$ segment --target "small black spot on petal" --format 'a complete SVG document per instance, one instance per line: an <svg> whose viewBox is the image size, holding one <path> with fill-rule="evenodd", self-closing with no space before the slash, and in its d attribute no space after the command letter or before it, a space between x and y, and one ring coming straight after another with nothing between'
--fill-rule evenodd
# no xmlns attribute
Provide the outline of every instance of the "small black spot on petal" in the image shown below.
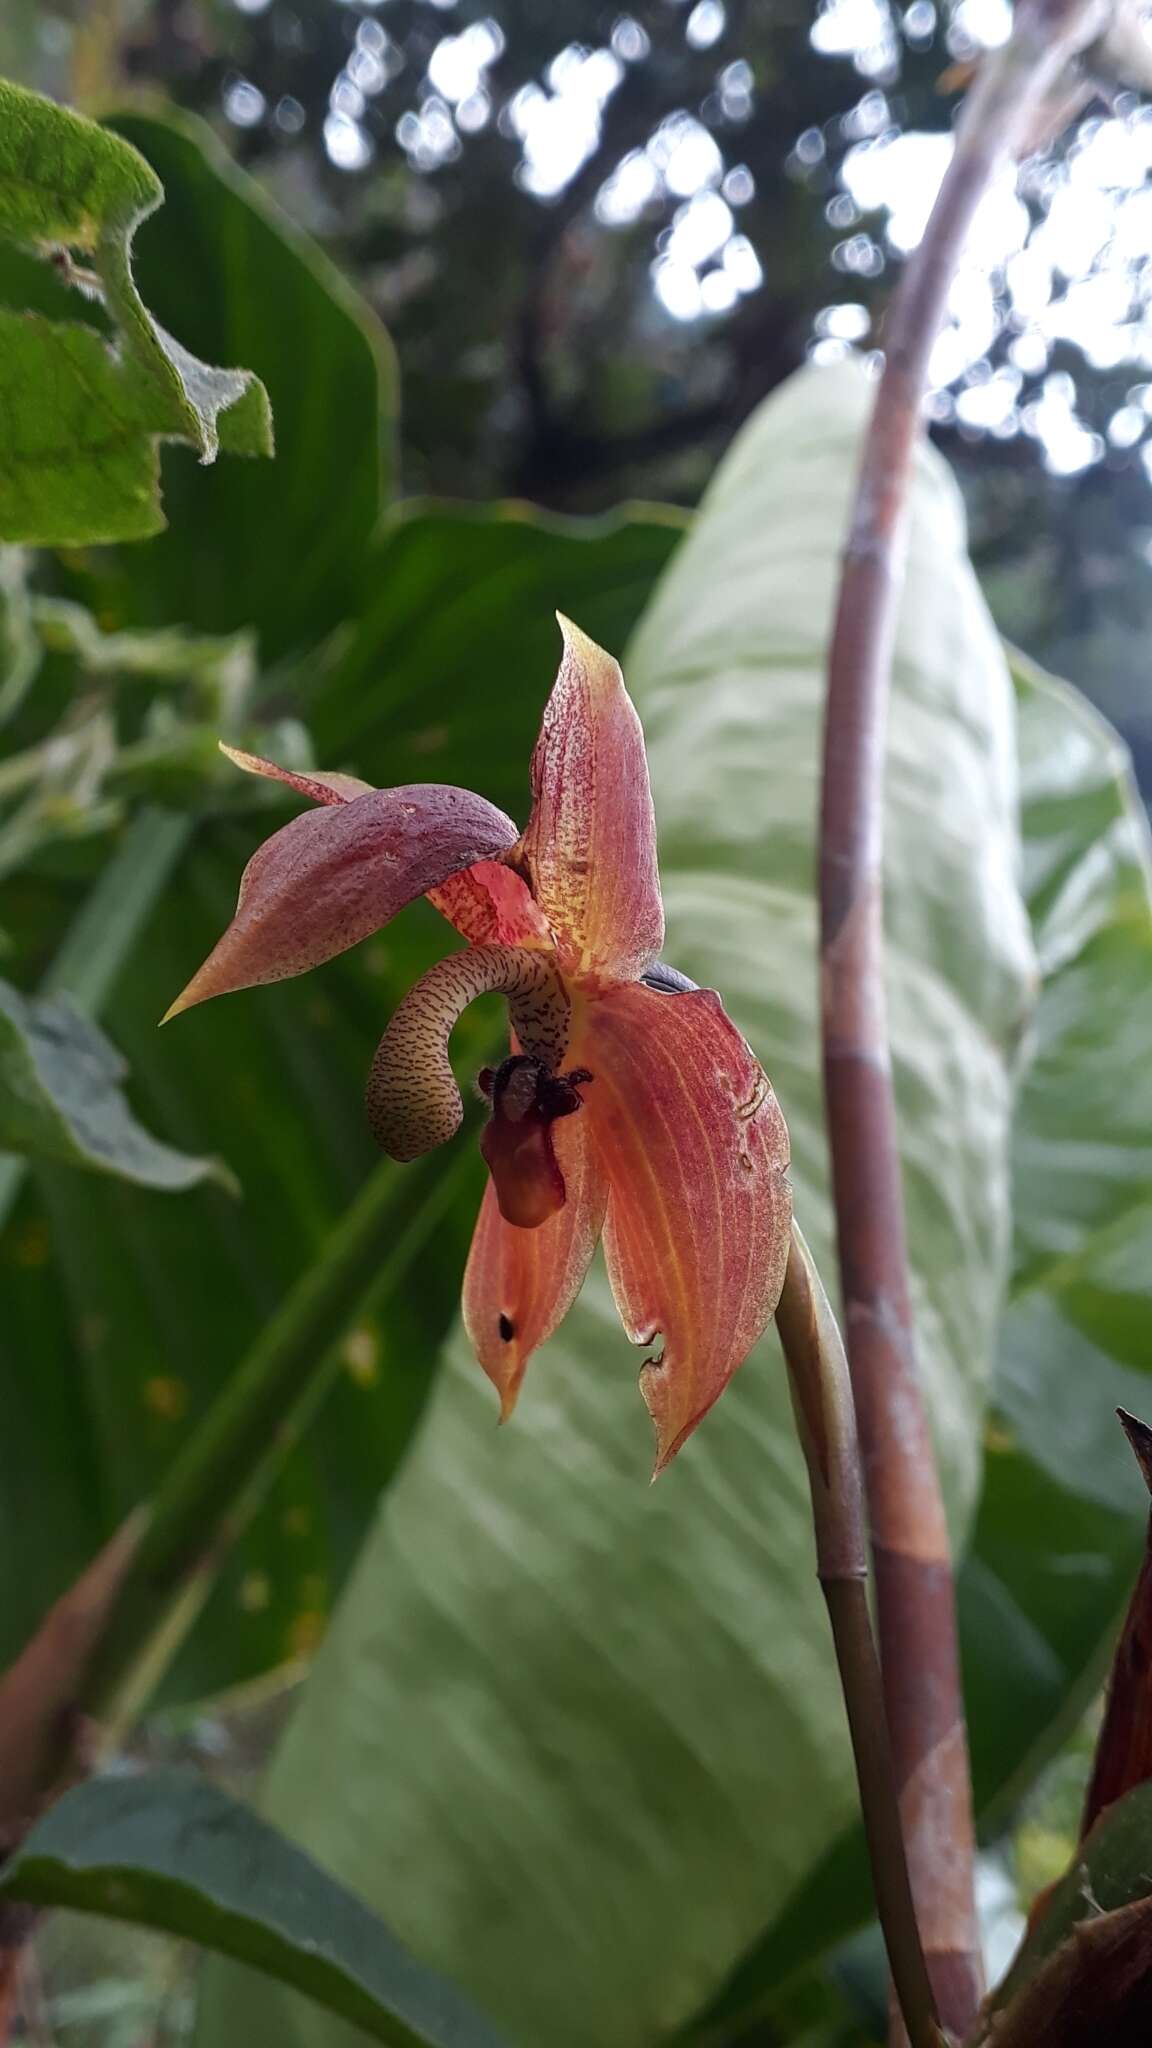
<svg viewBox="0 0 1152 2048"><path fill-rule="evenodd" d="M505 1314L500 1314L498 1327L501 1340L506 1343L510 1342L515 1334L515 1326L511 1319Z"/></svg>

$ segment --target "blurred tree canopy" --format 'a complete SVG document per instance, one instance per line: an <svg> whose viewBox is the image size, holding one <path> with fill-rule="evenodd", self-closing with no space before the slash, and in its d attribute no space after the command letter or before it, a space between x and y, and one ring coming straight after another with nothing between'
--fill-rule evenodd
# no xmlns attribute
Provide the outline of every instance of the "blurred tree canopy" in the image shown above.
<svg viewBox="0 0 1152 2048"><path fill-rule="evenodd" d="M827 359L876 342L901 255L923 226L970 66L1007 31L1008 0L775 0L639 0L626 11L591 0L67 0L16 8L4 32L28 82L98 102L129 84L159 90L212 119L239 158L343 266L392 331L403 371L403 479L408 492L523 497L561 511L592 512L635 495L694 503L727 441L757 402L811 352ZM1002 627L1038 658L1075 677L1127 731L1145 782L1152 778L1152 716L1143 704L1143 644L1152 619L1152 489L1143 456L1152 410L1146 181L1152 173L1152 113L1133 92L1092 81L1080 126L987 213L941 349L934 431L958 469L968 498L974 553Z"/></svg>

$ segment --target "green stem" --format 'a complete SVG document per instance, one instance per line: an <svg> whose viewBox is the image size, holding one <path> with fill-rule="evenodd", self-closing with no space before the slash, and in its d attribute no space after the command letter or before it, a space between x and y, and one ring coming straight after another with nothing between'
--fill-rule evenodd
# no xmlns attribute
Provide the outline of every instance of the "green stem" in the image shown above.
<svg viewBox="0 0 1152 2048"><path fill-rule="evenodd" d="M810 1483L819 1577L828 1610L849 1727L878 1914L886 1945L894 1990L912 2048L942 2048L943 2041L913 1903L879 1664L867 1601L867 1554L862 1477L848 1364L838 1326L801 1231L794 1225L786 1278L776 1317Z"/></svg>
<svg viewBox="0 0 1152 2048"><path fill-rule="evenodd" d="M338 1338L370 1299L376 1307L392 1293L447 1210L472 1162L470 1152L446 1170L439 1156L408 1168L381 1163L332 1232L324 1253L292 1289L179 1457L158 1496L86 1681L83 1704L98 1721L118 1724L130 1717L142 1690L141 1673L154 1680L156 1645L167 1662L215 1575L221 1556L234 1543L331 1382Z"/></svg>

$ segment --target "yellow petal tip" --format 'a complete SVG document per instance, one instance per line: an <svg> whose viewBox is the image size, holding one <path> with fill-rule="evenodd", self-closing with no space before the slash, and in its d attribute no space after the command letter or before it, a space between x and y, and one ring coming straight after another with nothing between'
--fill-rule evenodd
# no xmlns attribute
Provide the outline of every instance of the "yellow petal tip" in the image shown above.
<svg viewBox="0 0 1152 2048"><path fill-rule="evenodd" d="M594 671L599 671L602 665L606 664L614 679L619 673L618 665L611 655L563 613L557 611L555 615L561 631L566 651L589 666Z"/></svg>
<svg viewBox="0 0 1152 2048"><path fill-rule="evenodd" d="M245 751L234 747L221 740L217 742L218 750L234 765L246 772L261 774L267 772L264 764L256 757Z"/></svg>
<svg viewBox="0 0 1152 2048"><path fill-rule="evenodd" d="M210 997L216 991L202 986L204 971L202 967L192 978L171 1004L160 1020L161 1027L180 1014Z"/></svg>
<svg viewBox="0 0 1152 2048"><path fill-rule="evenodd" d="M650 1483L654 1485L657 1480L667 1468L675 1454L678 1445L674 1444L669 1447L659 1446L656 1459L651 1476Z"/></svg>

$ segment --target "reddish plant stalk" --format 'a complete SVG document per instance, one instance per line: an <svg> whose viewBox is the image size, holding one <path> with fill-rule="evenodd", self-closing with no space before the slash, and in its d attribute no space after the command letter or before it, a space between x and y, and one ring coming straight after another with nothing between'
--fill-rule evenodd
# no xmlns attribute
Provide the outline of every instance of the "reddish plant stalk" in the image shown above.
<svg viewBox="0 0 1152 2048"><path fill-rule="evenodd" d="M845 553L829 666L820 829L822 1020L825 1086L846 1337L858 1418L870 1523L884 1692L918 1919L941 2021L959 2037L974 2020L982 1989L973 1889L974 1833L948 1533L916 1362L909 1294L903 1203L885 1008L882 915L882 824L884 747L892 647L902 565L905 505L932 349L974 214L995 173L1030 139L1071 60L1101 26L1100 0L1020 0L1011 41L984 64L964 106L953 157L922 243L909 261L885 326L885 366L863 454Z"/></svg>

